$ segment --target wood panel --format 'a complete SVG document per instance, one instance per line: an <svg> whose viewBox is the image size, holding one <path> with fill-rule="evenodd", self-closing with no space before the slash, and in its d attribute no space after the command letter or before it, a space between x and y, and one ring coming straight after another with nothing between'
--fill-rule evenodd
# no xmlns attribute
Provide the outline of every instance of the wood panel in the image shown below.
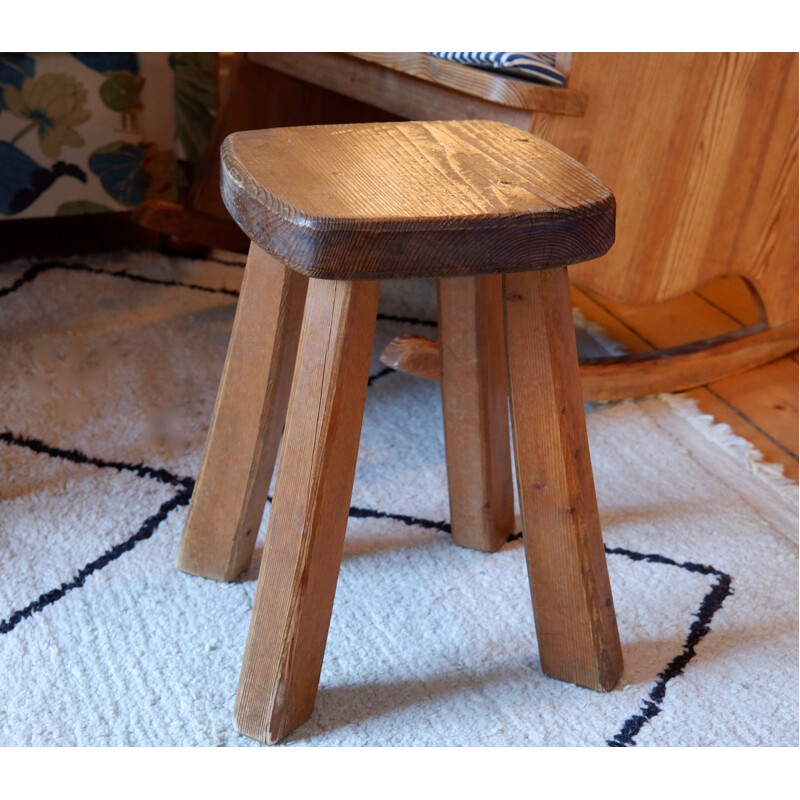
<svg viewBox="0 0 800 800"><path fill-rule="evenodd" d="M591 100L582 118L537 114L531 130L577 158L613 188L619 205L617 244L598 264L571 270L572 279L604 295L629 303L652 303L681 296L730 271L747 277L762 294L769 324L777 325L797 318L797 53L579 53L574 56L569 86L586 92Z"/></svg>
<svg viewBox="0 0 800 800"><path fill-rule="evenodd" d="M653 349L672 347L725 334L739 327L728 314L710 304L700 295L693 293L679 299L664 302L655 307L633 306L602 296L591 290L586 290L588 296L618 319L623 321L642 336Z"/></svg>
<svg viewBox="0 0 800 800"><path fill-rule="evenodd" d="M628 324L614 315L593 298L583 289L571 282L570 291L572 305L580 310L585 319L600 326L604 334L613 341L623 345L627 352L633 354L651 351L654 347Z"/></svg>
<svg viewBox="0 0 800 800"><path fill-rule="evenodd" d="M696 293L710 304L728 315L734 323L744 326L753 324L765 318L757 296L744 280L735 275L721 277L698 289Z"/></svg>

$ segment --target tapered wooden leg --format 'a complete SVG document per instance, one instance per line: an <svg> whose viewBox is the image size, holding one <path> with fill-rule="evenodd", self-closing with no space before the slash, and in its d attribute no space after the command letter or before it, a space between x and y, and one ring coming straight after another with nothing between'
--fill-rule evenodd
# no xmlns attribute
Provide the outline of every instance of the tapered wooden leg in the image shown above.
<svg viewBox="0 0 800 800"><path fill-rule="evenodd" d="M379 293L379 282L340 282L311 279L263 557L236 701L235 724L240 733L268 743L275 743L310 716L314 706L341 559L359 443Z"/></svg>
<svg viewBox="0 0 800 800"><path fill-rule="evenodd" d="M504 276L507 347L515 457L527 561L542 668L547 675L604 692L614 687L622 671L622 658L601 533L585 425L566 267Z"/></svg>
<svg viewBox="0 0 800 800"><path fill-rule="evenodd" d="M250 250L228 351L207 441L180 548L178 566L185 572L225 581L233 580L248 567L263 514L285 418L305 300L307 279L282 265L253 244Z"/></svg>
<svg viewBox="0 0 800 800"><path fill-rule="evenodd" d="M489 552L495 552L506 542L514 527L514 507L508 423L508 392L503 323L502 280L499 275L444 279L437 281L442 397L448 482L453 540L459 545Z"/></svg>

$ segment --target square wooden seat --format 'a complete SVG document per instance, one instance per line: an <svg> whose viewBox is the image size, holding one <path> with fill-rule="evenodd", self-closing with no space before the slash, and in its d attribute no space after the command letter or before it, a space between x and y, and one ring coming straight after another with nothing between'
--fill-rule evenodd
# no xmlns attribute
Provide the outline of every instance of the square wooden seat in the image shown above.
<svg viewBox="0 0 800 800"><path fill-rule="evenodd" d="M250 562L283 430L283 442L234 718L241 733L266 742L278 741L312 714L326 642L353 485L381 278L437 277L445 439L453 541L488 552L498 550L513 532L514 516L508 424L509 398L525 548L542 668L550 676L598 690L611 690L621 674L622 660L599 523L583 410L566 265L598 257L613 244L615 207L612 192L578 163L541 140L501 123L471 121L322 126L237 133L224 142L222 192L227 208L252 242L226 363L179 558L180 569L208 577L232 581Z"/></svg>
<svg viewBox="0 0 800 800"><path fill-rule="evenodd" d="M310 277L346 280L491 274L564 266L598 257L608 250L614 239L615 203L611 191L577 162L548 143L507 124L482 121L448 121L316 126L236 133L224 140L222 190L226 207L250 239L289 267Z"/></svg>

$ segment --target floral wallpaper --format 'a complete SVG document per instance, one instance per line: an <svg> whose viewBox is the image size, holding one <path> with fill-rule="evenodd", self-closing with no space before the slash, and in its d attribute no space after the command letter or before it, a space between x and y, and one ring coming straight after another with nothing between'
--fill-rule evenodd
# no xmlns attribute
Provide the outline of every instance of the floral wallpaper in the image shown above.
<svg viewBox="0 0 800 800"><path fill-rule="evenodd" d="M184 199L200 162L213 125L217 102L217 55L211 53L0 53L0 219L128 210L151 196L176 202Z"/></svg>

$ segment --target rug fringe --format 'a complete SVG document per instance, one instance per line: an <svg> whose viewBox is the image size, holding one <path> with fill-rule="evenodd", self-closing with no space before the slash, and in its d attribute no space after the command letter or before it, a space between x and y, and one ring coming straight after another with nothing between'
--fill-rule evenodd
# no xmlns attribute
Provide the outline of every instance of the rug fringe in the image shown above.
<svg viewBox="0 0 800 800"><path fill-rule="evenodd" d="M783 498L798 508L798 485L791 479L785 476L782 465L766 461L762 453L751 443L735 433L728 423L717 423L713 416L701 411L696 400L685 395L664 393L658 396L695 429L727 452L750 473L757 477Z"/></svg>

